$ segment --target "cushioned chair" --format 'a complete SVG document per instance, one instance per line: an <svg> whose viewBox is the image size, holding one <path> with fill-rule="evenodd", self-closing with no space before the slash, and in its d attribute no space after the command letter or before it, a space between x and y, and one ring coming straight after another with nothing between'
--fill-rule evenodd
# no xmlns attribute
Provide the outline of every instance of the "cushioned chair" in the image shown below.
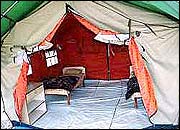
<svg viewBox="0 0 180 130"><path fill-rule="evenodd" d="M78 79L76 83L75 84L71 84L71 89L70 91L69 89L63 88L53 88L53 86L48 87L48 89L45 88L45 94L50 94L63 95L67 96L67 104L70 105L71 93L71 91L72 90L75 90L77 87L84 86L84 80L86 75L85 70L85 68L83 67L78 67L80 66L76 67L64 67L63 70L63 75L60 76L60 78L69 77L67 76L74 77L78 77ZM66 82L68 81L63 81ZM68 84L70 84L69 82Z"/></svg>

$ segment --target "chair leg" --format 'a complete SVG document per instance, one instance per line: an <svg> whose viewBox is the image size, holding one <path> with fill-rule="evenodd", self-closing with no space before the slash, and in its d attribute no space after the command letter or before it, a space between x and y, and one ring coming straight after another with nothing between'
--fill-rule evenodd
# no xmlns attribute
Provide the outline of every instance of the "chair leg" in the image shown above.
<svg viewBox="0 0 180 130"><path fill-rule="evenodd" d="M134 107L137 108L138 108L137 98L135 96L134 98Z"/></svg>
<svg viewBox="0 0 180 130"><path fill-rule="evenodd" d="M69 93L67 96L67 104L70 105L70 103L71 95Z"/></svg>

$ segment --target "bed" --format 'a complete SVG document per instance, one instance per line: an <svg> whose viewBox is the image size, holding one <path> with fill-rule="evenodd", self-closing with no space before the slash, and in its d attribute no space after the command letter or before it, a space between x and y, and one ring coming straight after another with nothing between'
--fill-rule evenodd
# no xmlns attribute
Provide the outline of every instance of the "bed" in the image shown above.
<svg viewBox="0 0 180 130"><path fill-rule="evenodd" d="M85 72L85 68L83 67L64 67L63 70L63 75L59 76L55 78L48 79L43 81L44 89L45 89L45 93L46 95L50 94L63 95L67 96L67 104L70 105L71 93L74 90L78 87L84 86L84 80L86 75Z"/></svg>

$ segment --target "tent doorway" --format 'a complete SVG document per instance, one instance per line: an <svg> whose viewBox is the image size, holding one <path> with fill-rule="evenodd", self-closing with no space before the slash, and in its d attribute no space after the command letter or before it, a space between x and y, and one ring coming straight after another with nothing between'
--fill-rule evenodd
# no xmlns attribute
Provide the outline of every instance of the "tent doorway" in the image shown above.
<svg viewBox="0 0 180 130"><path fill-rule="evenodd" d="M57 65L48 68L42 58L36 56L36 58L32 56L31 59L35 61L42 61L41 67L37 67L40 65L38 63L34 63L31 68L39 68L40 70L35 72L29 76L30 80L38 80L36 79L42 80L47 77L50 76L62 74L61 70L63 67L72 66L85 66L87 73L87 79L124 79L129 77L129 72L130 62L128 49L128 45L108 45L108 47L102 42L96 40L93 38L97 35L92 31L79 22L75 15L71 13L67 13L52 39L50 42L54 44L51 50L57 50L58 59L59 61ZM56 71L57 72L52 74L52 72ZM109 69L109 74L107 73ZM106 53L109 51L109 54ZM56 48L60 47L60 49ZM52 75L48 75L51 73ZM44 55L44 53L41 54ZM93 26L95 25L90 25Z"/></svg>

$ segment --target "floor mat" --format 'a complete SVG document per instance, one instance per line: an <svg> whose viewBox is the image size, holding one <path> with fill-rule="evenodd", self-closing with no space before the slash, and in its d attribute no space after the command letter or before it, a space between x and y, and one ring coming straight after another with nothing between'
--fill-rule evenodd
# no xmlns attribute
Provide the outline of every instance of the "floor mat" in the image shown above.
<svg viewBox="0 0 180 130"><path fill-rule="evenodd" d="M142 98L138 99L138 109L134 108L134 103L131 98L127 100L125 99L125 95L127 87L127 80L116 80L112 81L94 80L85 80L85 87L78 88L72 92L71 105L67 105L66 96L48 95L47 94L46 99L48 112L33 125L41 128L48 129L139 129L148 127L152 125L149 121L141 99Z"/></svg>

